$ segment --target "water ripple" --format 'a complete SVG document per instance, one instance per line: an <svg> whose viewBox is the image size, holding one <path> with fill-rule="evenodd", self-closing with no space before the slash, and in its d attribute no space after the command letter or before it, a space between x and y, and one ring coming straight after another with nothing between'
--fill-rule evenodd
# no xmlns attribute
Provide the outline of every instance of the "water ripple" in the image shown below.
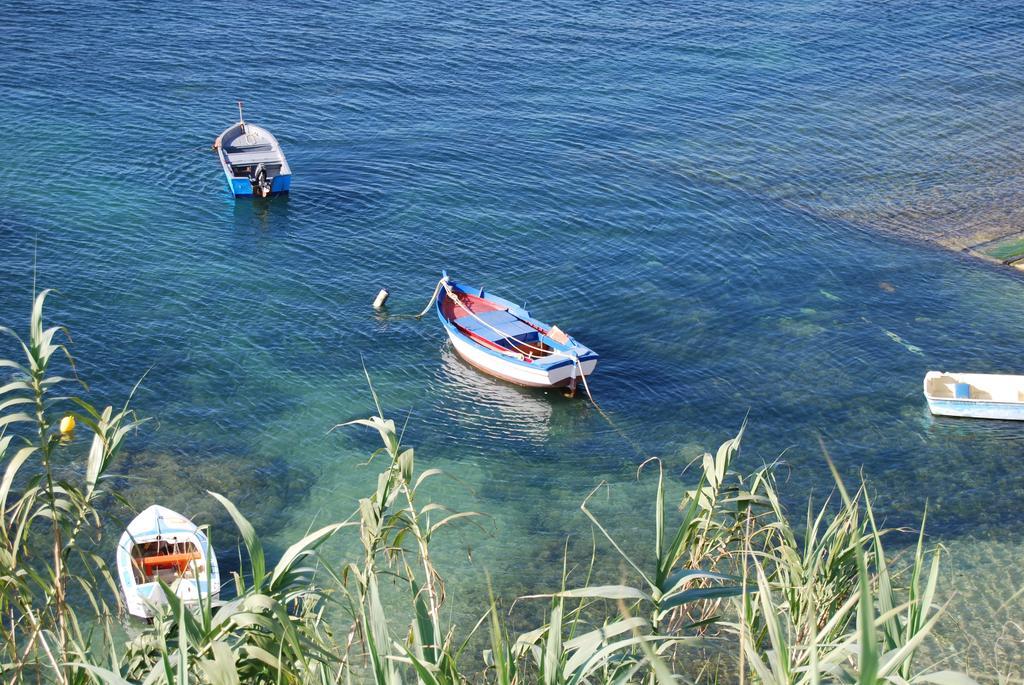
<svg viewBox="0 0 1024 685"><path fill-rule="evenodd" d="M492 5L310 3L301 14L286 6L261 6L260 19L207 4L14 2L0 27L5 69L0 70L0 179L5 201L0 221L0 323L23 327L36 263L38 283L59 288L51 314L74 331L73 351L96 399L117 398L150 368L138 402L160 422L139 440L156 453L290 465L321 476L307 498L289 507L292 528L303 531L313 516L344 516L369 482L368 471L348 468L376 446L367 436L326 432L333 424L373 412L362 367L425 461L443 463L518 540L507 548L481 540L478 555L514 569L557 557L581 496L602 479L631 489L639 454L586 402L509 386L470 369L453 354L437 321L401 318L420 309L442 270L526 304L597 350L603 358L591 385L601 406L644 452L663 456L674 469L731 435L749 415L746 467L787 452L794 502L831 484L817 451L821 434L842 468L879 479L880 513L895 525L912 525L927 498L931 531L945 538L1000 534L988 511L1015 512L1014 491L983 492L972 473L1021 479L1016 428L929 419L919 382L928 367L1019 372L1021 282L945 253L883 238L885 232L925 239L1024 225L1021 12L1011 1L906 4L817 2L660 4L518 3L514 12ZM234 100L245 99L247 117L276 132L296 173L291 198L233 202L209 144L234 118ZM627 508L615 519L628 540L645 525L645 512ZM388 315L375 315L369 305L380 286L393 290ZM259 46L238 43L239 30L259 26Z"/></svg>

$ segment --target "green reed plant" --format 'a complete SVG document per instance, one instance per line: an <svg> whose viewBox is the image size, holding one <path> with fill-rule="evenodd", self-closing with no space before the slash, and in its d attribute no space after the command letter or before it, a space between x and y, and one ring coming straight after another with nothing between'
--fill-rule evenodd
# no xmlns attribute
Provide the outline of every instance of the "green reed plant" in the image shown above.
<svg viewBox="0 0 1024 685"><path fill-rule="evenodd" d="M789 523L771 463L744 475L734 469L744 431L695 463L697 486L686 488L678 507L668 506L666 472L660 460L644 463L639 475L658 467L650 528L651 562L642 564L626 553L590 506L597 488L582 501L581 510L625 566L621 583L604 585L572 581L567 559L558 591L522 597L549 602L540 626L517 635L494 595L476 626L456 626L441 615L448 589L430 551L437 534L457 521L473 521L477 513L456 511L430 499L429 486L440 470L416 471L415 450L402 445L395 423L386 418L371 384L377 415L346 423L375 429L383 444L369 459L384 461L375 486L348 519L311 531L271 563L256 530L236 506L221 494L209 493L225 508L242 538L246 569L235 574L233 598L187 606L165 585L166 603L151 624L134 626L126 645L117 638L119 591L102 553L104 514L98 503L124 440L140 422L128 408L96 410L83 399L56 394L67 379L50 373L55 358L74 362L58 338L67 332L41 325L45 291L34 301L27 340L14 336L25 359L0 361L10 378L0 388L0 640L0 668L5 682L207 684L418 683L433 685L491 682L500 684L669 683L691 678L695 682L973 684L965 674L919 668L914 659L945 609L938 606L939 553L926 549L922 532L909 565L888 558L865 487L849 496L833 466L839 501L808 509L802 531ZM324 543L347 530L358 534L359 553L339 561L323 553ZM71 410L89 439L87 450L60 436L59 419ZM467 664L466 647L480 625L487 622L490 647ZM381 597L384 586L400 589L398 597ZM603 562L595 545L589 568Z"/></svg>
<svg viewBox="0 0 1024 685"><path fill-rule="evenodd" d="M654 678L665 662L674 662L682 648L698 646L697 636L720 620L721 601L743 593L739 580L727 563L752 522L759 523L769 501L756 491L764 476L759 472L745 480L730 468L740 449L743 428L737 436L722 445L714 456L706 454L700 459L700 478L697 487L686 492L673 522L666 503L664 470L660 461L650 460L641 465L640 472L653 463L658 468L653 517L654 567L645 569L627 553L587 505L602 486L597 486L583 502L580 509L633 572L637 583L579 587L537 597L553 598L549 621L543 627L519 637L518 652L531 655L542 683L611 682L624 677L630 679L641 671ZM563 617L570 616L570 634L583 630L582 616L604 616L596 626L579 636L563 640ZM602 606L621 606L618 612L601 611ZM565 607L566 600L578 602L571 610Z"/></svg>
<svg viewBox="0 0 1024 685"><path fill-rule="evenodd" d="M909 574L909 583L905 591L906 601L901 605L902 597L895 589L896 581L887 561L881 535L876 524L870 501L866 499L865 504L871 531L872 552L877 566L878 606L882 615L886 617L880 627L880 640L886 653L892 655L891 660L899 658L897 674L908 682L913 676L913 659L920 641L916 639L918 635L927 634L943 610L934 608L939 575L940 553L937 549L928 554L924 547L924 534L927 512L923 516L914 555ZM904 611L898 611L900 606L905 607Z"/></svg>
<svg viewBox="0 0 1024 685"><path fill-rule="evenodd" d="M60 326L43 327L43 305L50 291L44 290L35 297L25 340L9 328L0 327L0 332L15 340L22 354L22 359L0 359L0 369L10 372L10 380L0 387L0 459L5 466L0 486L0 602L3 672L6 679L14 681L26 677L26 671L59 683L80 682L82 674L66 664L85 651L90 640L71 605L71 597L81 595L98 617L112 614L103 590L116 587L104 563L80 537L99 538L102 524L95 506L109 467L128 433L139 424L127 407L116 413L110 406L99 412L83 399L57 394L70 379L50 372L54 359L63 357L73 370L73 359L61 340L68 332ZM77 445L62 436L58 423L73 409L82 431L92 434L84 461L84 472L74 477L67 467Z"/></svg>
<svg viewBox="0 0 1024 685"><path fill-rule="evenodd" d="M366 376L378 412L376 416L335 426L363 425L377 431L384 445L370 457L382 455L387 461L373 494L359 501L358 520L363 557L362 564L344 563L339 579L353 605L348 613L353 619L348 645L353 646L357 633L363 636L375 681L379 683L403 683L397 664L409 664L421 682L435 684L462 682L457 662L465 643L459 646L454 643L454 627L443 625L441 611L445 590L443 581L431 557L430 544L437 532L458 520L478 516L476 512L459 512L433 501L422 504L421 491L428 480L442 474L440 470L430 469L416 475L414 449L402 447L394 421L385 419L378 396ZM380 601L379 576L385 572L407 585L413 614L407 638L402 642L392 638L387 616Z"/></svg>
<svg viewBox="0 0 1024 685"><path fill-rule="evenodd" d="M760 564L783 597L788 612L803 630L794 636L799 643L805 641L812 633L827 641L838 637L846 631L853 618L842 610L857 589L858 581L857 550L865 550L872 538L859 511L859 502L867 495L861 488L850 502L834 509L828 499L817 511L809 501L803 531L799 534L790 521L780 501L773 472L763 472L761 490L770 505L770 525L761 529L762 534L748 538L746 553ZM749 623L748 637L757 641L766 638L769 626L755 621Z"/></svg>
<svg viewBox="0 0 1024 685"><path fill-rule="evenodd" d="M627 554L587 505L601 486L592 491L581 505L581 510L626 563L636 572L640 585L617 585L600 588L586 588L560 593L565 597L600 597L611 600L629 600L648 617L651 628L657 633L671 633L700 628L715 622L720 600L740 594L741 588L725 560L731 558L738 543L750 534L743 527L759 521L767 500L731 469L732 461L739 450L743 432L742 427L740 433L722 445L714 456L709 453L702 457L699 484L687 492L679 506L680 515L673 525L669 524L665 493L665 474L661 462L649 460L639 467L641 472L648 464L656 463L658 469L653 522L654 567L645 570ZM752 479L756 485L763 477L758 471Z"/></svg>
<svg viewBox="0 0 1024 685"><path fill-rule="evenodd" d="M841 500L839 510L831 511L827 502L814 517L808 514L808 525L801 545L773 495L776 522L762 554L754 554L748 544L744 560L752 570L752 584L735 603L740 622L733 625L739 638L741 675L749 675L764 685L835 683L937 683L949 685L976 685L976 681L963 673L948 671L912 671L912 659L917 649L927 639L942 613L933 603L938 573L938 554L927 555L923 547L923 527L909 572L910 586L900 593L882 543L883 532L876 527L869 497L864 486L851 498L826 452ZM928 580L922 588L920 579L927 571Z"/></svg>

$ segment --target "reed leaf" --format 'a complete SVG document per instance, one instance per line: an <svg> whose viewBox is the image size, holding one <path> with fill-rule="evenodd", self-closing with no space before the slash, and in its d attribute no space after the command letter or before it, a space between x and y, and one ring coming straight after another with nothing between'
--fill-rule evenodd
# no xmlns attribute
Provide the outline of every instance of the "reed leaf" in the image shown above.
<svg viewBox="0 0 1024 685"><path fill-rule="evenodd" d="M541 663L541 678L544 685L555 685L561 682L562 644L562 622L564 606L560 598L553 603L544 639L543 654L543 659Z"/></svg>
<svg viewBox="0 0 1024 685"><path fill-rule="evenodd" d="M267 588L269 592L273 592L298 581L302 574L295 568L296 564L313 554L317 548L341 529L351 524L341 523L336 523L324 526L303 538L289 547L282 556L275 566ZM254 579L254 587L259 590L259 586Z"/></svg>
<svg viewBox="0 0 1024 685"><path fill-rule="evenodd" d="M96 680L107 685L135 685L124 678L115 671L98 666L85 662L75 662L68 665L81 669L93 674Z"/></svg>
<svg viewBox="0 0 1024 685"><path fill-rule="evenodd" d="M930 683L934 685L979 685L978 681L961 672L957 672L945 670L918 676L912 680L915 683Z"/></svg>
<svg viewBox="0 0 1024 685"><path fill-rule="evenodd" d="M215 498L225 509L231 517L240 533L247 550L251 566L252 580L252 587L256 592L262 588L265 575L265 559L263 549L260 540L251 524L226 497L208 490L208 494Z"/></svg>
<svg viewBox="0 0 1024 685"><path fill-rule="evenodd" d="M537 598L599 598L612 600L629 599L653 602L652 596L633 587L622 585L606 585L586 587L546 594L525 596L524 599Z"/></svg>
<svg viewBox="0 0 1024 685"><path fill-rule="evenodd" d="M196 661L210 685L241 685L240 678L234 662L234 654L230 645L220 640L216 640L209 644L209 652L212 657L211 659L200 659Z"/></svg>
<svg viewBox="0 0 1024 685"><path fill-rule="evenodd" d="M496 685L511 685L517 678L518 672L516 659L513 652L506 629L499 616L496 601L488 579L489 608L488 612L489 634L491 648L489 654L490 660L487 652L483 655L485 662L494 667Z"/></svg>

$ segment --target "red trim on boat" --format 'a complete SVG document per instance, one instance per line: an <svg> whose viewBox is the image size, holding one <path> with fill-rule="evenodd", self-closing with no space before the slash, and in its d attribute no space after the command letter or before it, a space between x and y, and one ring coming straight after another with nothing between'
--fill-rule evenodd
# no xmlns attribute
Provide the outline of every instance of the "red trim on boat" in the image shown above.
<svg viewBox="0 0 1024 685"><path fill-rule="evenodd" d="M506 309L495 303L483 298L463 292L455 291L460 300L457 306L450 298L446 297L442 300L441 307L442 314L450 321L452 321L460 316L464 316L471 313L480 314L488 311L501 310Z"/></svg>
<svg viewBox="0 0 1024 685"><path fill-rule="evenodd" d="M458 304L454 303L450 297L445 297L441 303L441 314L462 334L481 346L523 361L530 362L535 361L528 356L496 343L466 329L455 322L457 318L471 314L477 314L499 310L506 311L507 308L484 298L464 292L454 291L459 300ZM549 330L516 316L516 319L536 330L542 334L547 334Z"/></svg>

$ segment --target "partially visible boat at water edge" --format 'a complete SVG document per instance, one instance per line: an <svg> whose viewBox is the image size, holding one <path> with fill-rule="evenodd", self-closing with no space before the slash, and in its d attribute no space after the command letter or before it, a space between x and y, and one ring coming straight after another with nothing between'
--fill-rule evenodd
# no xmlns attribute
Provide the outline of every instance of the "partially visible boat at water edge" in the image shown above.
<svg viewBox="0 0 1024 685"><path fill-rule="evenodd" d="M116 558L118 575L129 613L134 616L147 619L152 618L159 607L167 603L161 580L186 604L194 605L204 598L218 599L220 588L219 571L216 558L207 538L192 521L178 513L158 505L152 505L139 514L128 526L119 541Z"/></svg>
<svg viewBox="0 0 1024 685"><path fill-rule="evenodd" d="M556 327L534 319L527 310L505 299L486 293L481 289L457 283L444 274L436 292L435 303L436 311L456 351L468 363L491 375L520 385L534 387L553 387L568 386L574 390L577 382L592 373L597 365L599 355Z"/></svg>
<svg viewBox="0 0 1024 685"><path fill-rule="evenodd" d="M1024 376L1018 375L959 373L928 371L924 380L924 391L931 413L944 416L1010 420L1024 420Z"/></svg>
<svg viewBox="0 0 1024 685"><path fill-rule="evenodd" d="M213 147L217 152L229 187L234 197L266 197L273 194L288 193L291 183L291 170L277 140L267 129L244 121L241 101L239 101L239 122L226 129L214 142Z"/></svg>

